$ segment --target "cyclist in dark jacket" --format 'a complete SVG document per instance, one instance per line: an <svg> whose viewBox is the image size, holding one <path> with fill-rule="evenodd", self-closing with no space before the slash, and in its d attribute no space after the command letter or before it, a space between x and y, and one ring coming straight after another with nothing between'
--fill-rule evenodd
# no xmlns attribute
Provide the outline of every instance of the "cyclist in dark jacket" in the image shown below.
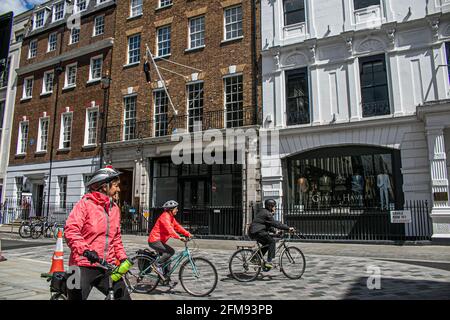
<svg viewBox="0 0 450 320"><path fill-rule="evenodd" d="M275 212L276 206L276 201L272 199L267 199L264 204L265 208L260 209L251 224L249 230L249 237L255 240L263 246L264 246L261 250L262 255L264 256L268 250L269 253L265 267L269 270L273 268L272 261L275 256L276 250L276 242L274 238L268 232L275 232L275 229L288 230L293 232L295 229L284 224L276 220L274 220L273 216Z"/></svg>

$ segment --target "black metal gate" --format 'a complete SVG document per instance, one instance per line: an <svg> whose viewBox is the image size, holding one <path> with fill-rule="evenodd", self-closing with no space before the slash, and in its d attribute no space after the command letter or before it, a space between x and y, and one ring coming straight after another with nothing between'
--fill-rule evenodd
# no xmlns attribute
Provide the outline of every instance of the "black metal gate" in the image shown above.
<svg viewBox="0 0 450 320"><path fill-rule="evenodd" d="M184 209L182 207L176 217L177 221L186 229L193 234L199 236L242 236L244 213L244 209L240 207L205 207L197 208ZM148 209L142 209L135 214L122 216L121 227L123 234L145 234L150 231L163 211L162 208L152 208Z"/></svg>

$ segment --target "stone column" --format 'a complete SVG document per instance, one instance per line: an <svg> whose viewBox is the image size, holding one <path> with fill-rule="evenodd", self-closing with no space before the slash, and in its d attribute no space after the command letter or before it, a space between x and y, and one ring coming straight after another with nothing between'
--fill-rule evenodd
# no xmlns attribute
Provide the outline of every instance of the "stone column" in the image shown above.
<svg viewBox="0 0 450 320"><path fill-rule="evenodd" d="M447 172L447 165L445 149L444 128L427 128L427 135L429 151L430 168L432 185L432 196L433 204L431 216L433 221L433 239L440 239L444 238L450 241L450 209L448 192L449 190L449 186Z"/></svg>

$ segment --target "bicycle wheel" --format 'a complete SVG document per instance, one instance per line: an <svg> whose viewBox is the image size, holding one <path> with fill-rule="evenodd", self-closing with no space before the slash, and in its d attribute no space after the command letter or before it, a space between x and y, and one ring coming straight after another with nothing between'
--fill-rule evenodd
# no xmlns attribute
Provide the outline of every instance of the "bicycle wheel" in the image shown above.
<svg viewBox="0 0 450 320"><path fill-rule="evenodd" d="M53 233L54 233L53 229L53 225L50 225L45 228L44 237L47 238L53 238Z"/></svg>
<svg viewBox="0 0 450 320"><path fill-rule="evenodd" d="M19 234L21 238L30 238L31 236L31 228L30 224L22 224L19 229Z"/></svg>
<svg viewBox="0 0 450 320"><path fill-rule="evenodd" d="M38 224L31 227L31 236L33 239L37 239L42 235L44 230L43 231L43 226L42 224Z"/></svg>
<svg viewBox="0 0 450 320"><path fill-rule="evenodd" d="M229 263L229 271L233 278L241 282L249 282L255 280L261 271L261 260L259 255L255 254L252 260L250 259L254 253L254 251L250 249L238 249L231 257Z"/></svg>
<svg viewBox="0 0 450 320"><path fill-rule="evenodd" d="M181 266L179 274L179 278L182 286L186 292L193 296L198 297L203 297L208 295L213 292L217 285L218 280L218 276L217 271L214 265L208 260L204 258L199 257L195 257L190 260L186 260Z"/></svg>
<svg viewBox="0 0 450 320"><path fill-rule="evenodd" d="M62 233L62 237L64 237L64 226L61 224L56 224L53 229L53 236L56 240L58 237L58 232L61 231Z"/></svg>
<svg viewBox="0 0 450 320"><path fill-rule="evenodd" d="M64 294L58 293L56 293L52 295L50 299L51 300L68 300L66 296Z"/></svg>
<svg viewBox="0 0 450 320"><path fill-rule="evenodd" d="M302 252L299 248L295 247L287 247L282 253L280 260L280 268L284 275L290 279L300 279L305 271L306 263L305 258Z"/></svg>
<svg viewBox="0 0 450 320"><path fill-rule="evenodd" d="M148 293L154 290L157 286L160 280L159 276L153 271L151 267L155 260L147 256L143 255L138 255L131 258L130 261L134 264L125 275L131 288L134 292L141 293Z"/></svg>

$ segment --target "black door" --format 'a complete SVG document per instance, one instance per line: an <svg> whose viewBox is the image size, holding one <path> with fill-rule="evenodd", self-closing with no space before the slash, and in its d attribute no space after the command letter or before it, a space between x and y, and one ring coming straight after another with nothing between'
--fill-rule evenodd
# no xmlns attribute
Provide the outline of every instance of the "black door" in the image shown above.
<svg viewBox="0 0 450 320"><path fill-rule="evenodd" d="M207 234L209 224L208 217L210 201L210 190L211 190L209 181L205 178L184 178L180 180L179 199L181 200L180 207L180 216L176 218L179 221L193 233L198 234Z"/></svg>
<svg viewBox="0 0 450 320"><path fill-rule="evenodd" d="M43 215L44 205L44 185L38 185L37 188L36 205L35 203L36 213L37 216L41 216Z"/></svg>

